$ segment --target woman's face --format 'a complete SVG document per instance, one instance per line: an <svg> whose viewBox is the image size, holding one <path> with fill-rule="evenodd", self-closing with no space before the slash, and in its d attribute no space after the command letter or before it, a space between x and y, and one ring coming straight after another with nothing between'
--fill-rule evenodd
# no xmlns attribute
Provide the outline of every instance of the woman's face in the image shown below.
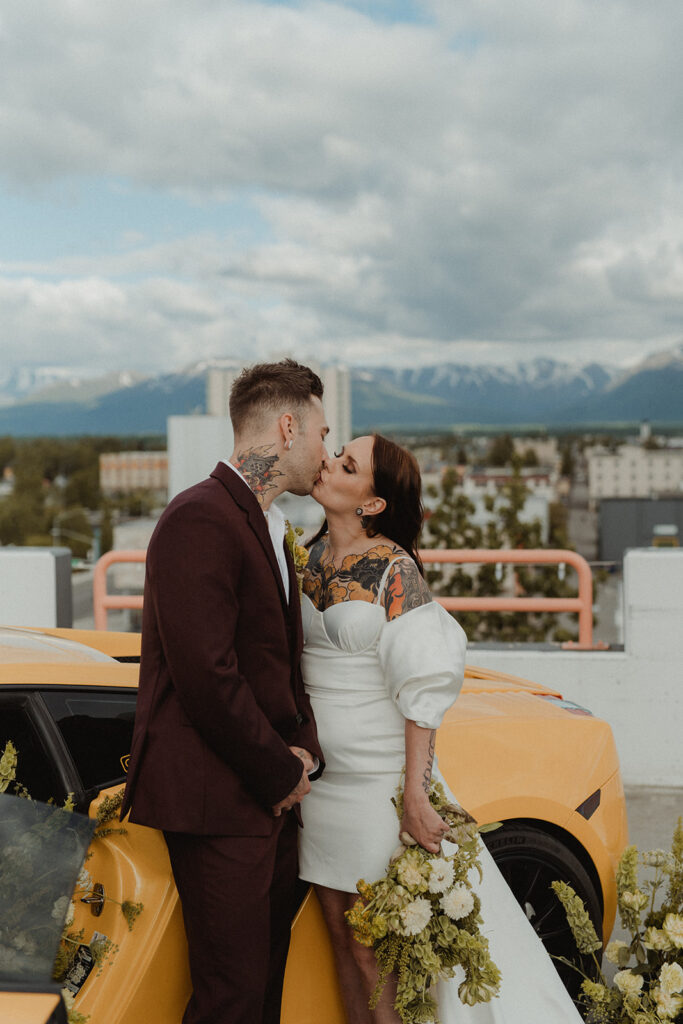
<svg viewBox="0 0 683 1024"><path fill-rule="evenodd" d="M312 495L328 512L353 512L365 502L374 496L373 489L372 456L374 441L373 436L364 436L355 439L344 446L341 451L325 459L320 475L313 488Z"/></svg>

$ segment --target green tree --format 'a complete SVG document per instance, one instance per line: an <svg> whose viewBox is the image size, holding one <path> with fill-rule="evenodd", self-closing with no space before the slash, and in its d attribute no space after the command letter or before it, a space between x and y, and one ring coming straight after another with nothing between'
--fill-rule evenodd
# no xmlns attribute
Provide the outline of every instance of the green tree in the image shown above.
<svg viewBox="0 0 683 1024"><path fill-rule="evenodd" d="M426 546L440 548L526 549L543 547L540 522L526 522L520 517L529 492L517 468L498 496L488 496L484 504L490 515L484 526L473 523L474 505L461 490L455 473L449 470L443 478L439 503L428 520L428 533L423 542ZM567 582L558 566L509 566L487 563L476 566L449 566L427 571L427 579L437 596L502 596L508 594L512 585L516 593L526 596L565 597L576 596L577 591ZM555 613L473 612L458 613L457 617L471 640L542 642L550 638L562 640L575 638L576 634L559 627ZM557 547L559 539L566 541L566 516L560 507L551 512L551 538L548 546Z"/></svg>
<svg viewBox="0 0 683 1024"><path fill-rule="evenodd" d="M492 467L500 467L512 464L515 453L514 442L509 434L505 434L495 438L492 442L487 455L487 464Z"/></svg>

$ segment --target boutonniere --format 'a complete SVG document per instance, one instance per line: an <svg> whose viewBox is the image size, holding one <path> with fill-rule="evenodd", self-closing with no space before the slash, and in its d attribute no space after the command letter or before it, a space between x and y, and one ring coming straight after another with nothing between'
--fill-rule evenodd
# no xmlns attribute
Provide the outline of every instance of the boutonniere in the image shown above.
<svg viewBox="0 0 683 1024"><path fill-rule="evenodd" d="M309 553L306 547L298 543L298 539L302 536L304 531L302 527L293 527L289 521L285 519L286 527L285 542L292 556L299 588L299 594L302 594L304 570L308 562L309 557Z"/></svg>

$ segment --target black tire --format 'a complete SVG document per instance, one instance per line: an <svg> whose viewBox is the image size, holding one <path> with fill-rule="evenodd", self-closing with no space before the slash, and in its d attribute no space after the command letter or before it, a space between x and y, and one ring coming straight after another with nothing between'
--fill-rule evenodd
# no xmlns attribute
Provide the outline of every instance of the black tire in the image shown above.
<svg viewBox="0 0 683 1024"><path fill-rule="evenodd" d="M579 956L562 906L551 888L551 882L558 880L568 883L582 899L595 927L598 937L602 939L602 915L600 899L590 876L575 854L557 838L527 824L505 824L503 827L482 836L498 867L550 956L563 956L581 966L590 977L594 970L592 958ZM576 971L557 960L552 960L572 999L577 1000L582 978Z"/></svg>

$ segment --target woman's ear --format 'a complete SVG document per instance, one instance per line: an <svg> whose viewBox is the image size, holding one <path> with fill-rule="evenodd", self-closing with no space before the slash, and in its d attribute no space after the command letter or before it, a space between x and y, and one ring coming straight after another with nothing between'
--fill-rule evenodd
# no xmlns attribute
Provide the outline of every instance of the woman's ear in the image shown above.
<svg viewBox="0 0 683 1024"><path fill-rule="evenodd" d="M384 511L387 504L385 499L377 497L376 496L363 504L363 510L365 515L377 515Z"/></svg>

